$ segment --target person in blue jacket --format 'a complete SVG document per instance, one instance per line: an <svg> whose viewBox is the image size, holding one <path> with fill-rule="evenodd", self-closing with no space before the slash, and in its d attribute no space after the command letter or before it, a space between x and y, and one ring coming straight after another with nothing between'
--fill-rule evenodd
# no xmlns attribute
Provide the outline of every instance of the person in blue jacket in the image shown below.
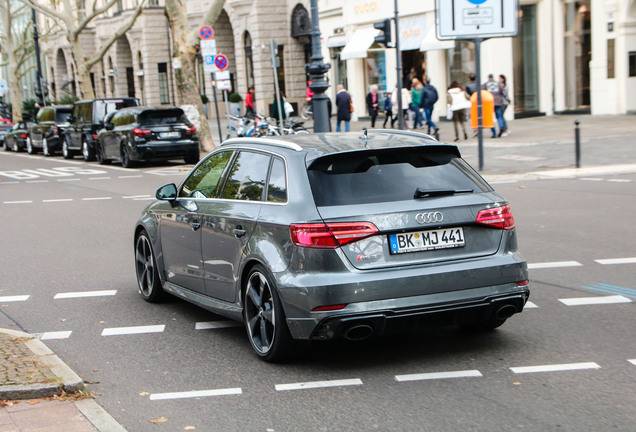
<svg viewBox="0 0 636 432"><path fill-rule="evenodd" d="M392 113L392 108L391 93L387 93L385 94L384 105L384 109L386 117L383 123L383 128L386 128L387 122L389 119L391 122L391 128L394 128L395 118Z"/></svg>
<svg viewBox="0 0 636 432"><path fill-rule="evenodd" d="M432 114L434 106L438 99L438 94L436 88L430 84L430 79L428 76L425 81L426 84L424 85L420 105L421 108L423 108L427 125L427 133L430 134L433 128L433 134L435 134L440 130L434 122L433 123Z"/></svg>

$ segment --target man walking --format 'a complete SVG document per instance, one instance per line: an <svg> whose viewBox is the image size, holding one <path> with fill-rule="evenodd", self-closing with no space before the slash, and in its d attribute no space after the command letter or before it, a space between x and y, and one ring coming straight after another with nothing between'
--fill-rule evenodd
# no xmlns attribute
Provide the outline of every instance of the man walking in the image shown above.
<svg viewBox="0 0 636 432"><path fill-rule="evenodd" d="M436 88L430 84L430 78L427 77L425 81L426 83L423 88L422 98L419 106L423 108L427 125L427 133L430 134L431 132L431 127L433 130L433 134L435 134L440 130L433 121L432 116L434 105L438 99L438 94Z"/></svg>
<svg viewBox="0 0 636 432"><path fill-rule="evenodd" d="M337 132L341 132L341 121L345 121L345 132L350 132L350 122L352 109L351 98L348 92L347 92L342 84L338 84L337 89L336 99L337 115Z"/></svg>

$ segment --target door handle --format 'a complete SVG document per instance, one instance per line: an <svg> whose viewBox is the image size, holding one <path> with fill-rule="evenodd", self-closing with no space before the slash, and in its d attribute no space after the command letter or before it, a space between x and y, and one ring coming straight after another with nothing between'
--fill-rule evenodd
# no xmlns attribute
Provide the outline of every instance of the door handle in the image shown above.
<svg viewBox="0 0 636 432"><path fill-rule="evenodd" d="M234 230L233 228L233 232L236 238L239 238L244 236L248 233L247 232L241 225L238 225Z"/></svg>
<svg viewBox="0 0 636 432"><path fill-rule="evenodd" d="M197 221L193 221L192 223L191 221L191 226L193 231L196 231L201 228L201 223Z"/></svg>

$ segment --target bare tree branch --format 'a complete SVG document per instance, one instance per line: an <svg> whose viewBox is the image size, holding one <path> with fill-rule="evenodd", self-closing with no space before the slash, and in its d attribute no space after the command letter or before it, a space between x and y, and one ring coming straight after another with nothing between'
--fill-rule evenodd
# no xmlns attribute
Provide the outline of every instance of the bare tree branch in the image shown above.
<svg viewBox="0 0 636 432"><path fill-rule="evenodd" d="M77 37L82 30L97 16L104 13L112 7L118 0L110 0L102 7L92 11L91 14L87 15L84 19L79 22L73 32L73 37Z"/></svg>
<svg viewBox="0 0 636 432"><path fill-rule="evenodd" d="M23 0L25 3L34 8L39 12L51 18L58 23L60 21L67 24L68 17L65 16L52 9L47 8L41 5L35 0ZM69 15L70 17L70 12Z"/></svg>

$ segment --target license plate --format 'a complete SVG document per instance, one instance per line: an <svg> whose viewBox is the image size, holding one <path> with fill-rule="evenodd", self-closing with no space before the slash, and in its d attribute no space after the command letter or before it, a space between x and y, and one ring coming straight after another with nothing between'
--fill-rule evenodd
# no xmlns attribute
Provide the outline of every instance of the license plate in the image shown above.
<svg viewBox="0 0 636 432"><path fill-rule="evenodd" d="M159 137L162 138L180 138L181 135L180 132L176 131L171 131L173 132L163 132L159 133Z"/></svg>
<svg viewBox="0 0 636 432"><path fill-rule="evenodd" d="M394 234L389 235L390 254L399 254L413 252L443 249L461 247L465 246L465 239L462 227L449 228L414 232Z"/></svg>

